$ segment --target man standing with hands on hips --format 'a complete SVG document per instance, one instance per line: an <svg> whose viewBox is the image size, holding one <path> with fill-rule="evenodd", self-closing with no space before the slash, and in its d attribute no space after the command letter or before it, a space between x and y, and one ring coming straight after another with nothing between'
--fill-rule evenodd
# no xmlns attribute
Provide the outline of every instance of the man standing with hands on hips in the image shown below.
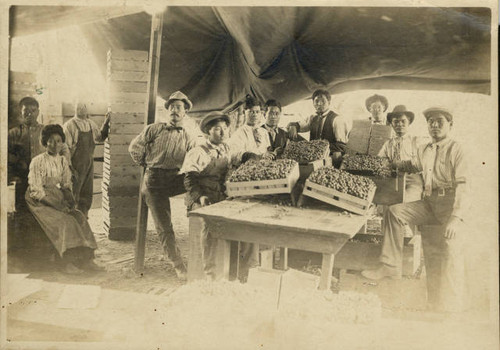
<svg viewBox="0 0 500 350"><path fill-rule="evenodd" d="M169 198L186 192L184 186L184 175L179 173L187 152L195 146L196 140L195 135L184 128L184 118L193 105L186 95L179 91L172 94L164 105L169 112L169 119L167 123L159 122L148 125L131 143L129 147L129 153L136 164L146 168L144 179L141 190L147 205L151 212L164 252L172 263L179 279L186 279L186 269L179 250L176 245L176 240L172 224L170 202Z"/></svg>
<svg viewBox="0 0 500 350"><path fill-rule="evenodd" d="M427 277L428 309L447 312L459 312L463 310L464 285L464 258L463 251L464 235L463 222L468 206L469 175L463 147L448 136L453 124L453 116L447 109L439 107L432 107L423 112L426 119L432 142L419 148L416 159L412 161L398 161L393 163L397 169L409 172L423 172L424 188L423 200L393 205L386 211L382 227L384 238L380 260L381 264L377 269L362 271L363 276L372 279L380 279L386 277L400 278L404 225L441 225L440 229L422 233L422 237Z"/></svg>

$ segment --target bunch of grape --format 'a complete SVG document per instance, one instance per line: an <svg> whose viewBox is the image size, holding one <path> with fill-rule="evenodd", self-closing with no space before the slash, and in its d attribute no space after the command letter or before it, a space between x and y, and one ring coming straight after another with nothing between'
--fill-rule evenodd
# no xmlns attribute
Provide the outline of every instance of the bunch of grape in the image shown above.
<svg viewBox="0 0 500 350"><path fill-rule="evenodd" d="M324 158L326 152L328 155L329 146L329 142L325 140L315 140L311 141L290 141L286 147L281 158L292 159L300 163L306 163L314 161L320 159Z"/></svg>
<svg viewBox="0 0 500 350"><path fill-rule="evenodd" d="M351 170L360 170L371 171L375 176L382 177L389 177L392 175L392 171L390 162L388 158L361 154L354 155L345 155L342 162L342 168L348 171Z"/></svg>
<svg viewBox="0 0 500 350"><path fill-rule="evenodd" d="M370 192L376 185L372 180L366 177L354 175L347 172L330 167L324 167L314 171L308 179L312 182L338 191L344 193L363 199L367 199Z"/></svg>
<svg viewBox="0 0 500 350"><path fill-rule="evenodd" d="M229 178L230 182L259 181L262 180L283 179L287 177L297 162L289 159L269 160L261 159L263 160L251 160L241 165L237 170L233 172Z"/></svg>

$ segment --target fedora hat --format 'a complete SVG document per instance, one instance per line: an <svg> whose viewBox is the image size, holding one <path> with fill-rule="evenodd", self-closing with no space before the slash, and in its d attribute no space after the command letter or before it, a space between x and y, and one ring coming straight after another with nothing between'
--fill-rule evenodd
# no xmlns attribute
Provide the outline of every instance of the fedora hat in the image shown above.
<svg viewBox="0 0 500 350"><path fill-rule="evenodd" d="M220 120L218 119L225 121L228 125L229 126L231 122L229 116L221 112L215 111L217 112L212 112L208 114L204 117L203 118L200 123L200 128L203 133L208 134L208 130L207 127L210 123L211 122L215 120Z"/></svg>
<svg viewBox="0 0 500 350"><path fill-rule="evenodd" d="M453 116L450 110L447 109L443 107L435 106L433 107L431 107L423 111L424 116L426 119L427 120L429 118L430 114L436 113L440 113L443 114L448 121L451 122L453 121Z"/></svg>
<svg viewBox="0 0 500 350"><path fill-rule="evenodd" d="M387 114L387 123L391 125L393 117L398 117L402 115L406 115L408 118L410 125L414 120L414 113L410 111L407 110L406 106L402 105L398 105L394 107L393 111Z"/></svg>
<svg viewBox="0 0 500 350"><path fill-rule="evenodd" d="M165 108L168 109L170 104L174 101L176 100L180 100L186 103L189 107L187 108L188 110L192 109L193 105L192 103L185 94L180 91L177 91L172 94L171 94L169 98L165 103Z"/></svg>
<svg viewBox="0 0 500 350"><path fill-rule="evenodd" d="M387 98L381 95L378 95L376 94L366 99L365 104L367 110L369 111L371 104L377 101L380 101L384 106L384 112L387 110L388 106L388 102Z"/></svg>

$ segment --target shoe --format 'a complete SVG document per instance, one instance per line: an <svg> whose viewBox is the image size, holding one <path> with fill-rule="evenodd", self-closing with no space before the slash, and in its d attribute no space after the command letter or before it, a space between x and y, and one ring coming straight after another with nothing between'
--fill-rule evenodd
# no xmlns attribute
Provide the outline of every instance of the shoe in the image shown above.
<svg viewBox="0 0 500 350"><path fill-rule="evenodd" d="M187 279L187 270L184 264L185 263L182 263L175 266L174 265L174 269L178 278L181 280L186 281Z"/></svg>
<svg viewBox="0 0 500 350"><path fill-rule="evenodd" d="M66 264L63 271L67 274L76 275L82 274L84 271L75 266L73 263L69 263L67 264Z"/></svg>
<svg viewBox="0 0 500 350"><path fill-rule="evenodd" d="M374 280L378 280L382 279L386 277L389 277L393 279L401 279L401 272L396 268L388 266L390 265L381 264L377 269L369 270L365 270L361 272L362 276L368 279Z"/></svg>
<svg viewBox="0 0 500 350"><path fill-rule="evenodd" d="M100 272L105 270L105 267L97 265L93 260L88 260L82 265L82 269L87 270L85 271Z"/></svg>

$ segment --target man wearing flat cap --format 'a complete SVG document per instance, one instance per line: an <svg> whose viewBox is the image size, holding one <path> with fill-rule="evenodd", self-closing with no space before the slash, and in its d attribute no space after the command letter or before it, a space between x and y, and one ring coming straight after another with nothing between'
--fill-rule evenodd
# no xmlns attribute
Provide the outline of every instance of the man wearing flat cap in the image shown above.
<svg viewBox="0 0 500 350"><path fill-rule="evenodd" d="M439 230L422 231L422 237L427 278L427 300L429 309L444 312L463 312L464 280L464 257L463 253L464 233L463 223L468 207L468 197L469 176L463 147L448 135L453 125L453 116L446 108L433 107L423 111L432 141L419 148L415 159L408 161L400 161L394 162L396 168L408 172L422 172L424 181L424 191L422 200L407 203L397 204L389 207L384 216L383 227L384 239L380 260L381 264L376 270L362 271L365 278L380 279L384 277L401 278L401 256L403 245L403 235L404 225L439 225Z"/></svg>
<svg viewBox="0 0 500 350"><path fill-rule="evenodd" d="M388 158L391 162L404 161L410 161L416 158L418 148L424 141L420 137L409 135L408 130L409 126L414 122L414 113L407 110L406 106L402 105L397 105L392 112L387 114L387 123L391 125L395 134L392 138L386 141L379 153L378 156ZM408 174L406 178L405 197L405 202L420 201L423 187L423 179L420 173Z"/></svg>
<svg viewBox="0 0 500 350"><path fill-rule="evenodd" d="M212 112L203 118L199 127L206 137L206 142L188 151L180 173L185 173L184 184L187 191L185 199L188 212L192 210L222 201L227 197L225 193L225 181L228 171L232 164L239 164L243 154L232 152L226 141L229 135L230 117L220 112ZM202 243L202 257L205 275L214 278L214 254L216 239L212 238L203 222L201 239ZM258 264L258 245L241 242L241 267L240 272L244 277L248 273L248 269Z"/></svg>
<svg viewBox="0 0 500 350"><path fill-rule="evenodd" d="M315 91L312 96L313 105L316 111L316 113L305 120L288 124L288 131L292 140L297 138L297 133L310 131L310 140L324 139L330 142L330 154L335 162L341 159L341 155L345 153L349 134L351 126L347 119L339 115L330 109L331 97L330 92L320 89Z"/></svg>
<svg viewBox="0 0 500 350"><path fill-rule="evenodd" d="M369 97L365 102L366 109L370 112L371 116L370 117L372 124L386 125L386 119L384 114L388 107L388 102L387 98L381 95L376 94Z"/></svg>
<svg viewBox="0 0 500 350"><path fill-rule="evenodd" d="M176 241L171 219L170 198L185 192L184 183L184 177L180 172L186 153L195 146L196 140L195 135L184 128L184 120L187 112L192 108L192 104L186 95L179 91L172 94L164 105L169 112L169 122L160 122L148 125L131 143L129 147L129 152L135 163L146 168L144 179L141 190L147 204L152 214L156 229L159 235L164 252L173 264L178 277L184 280L186 271L180 252L176 245Z"/></svg>

